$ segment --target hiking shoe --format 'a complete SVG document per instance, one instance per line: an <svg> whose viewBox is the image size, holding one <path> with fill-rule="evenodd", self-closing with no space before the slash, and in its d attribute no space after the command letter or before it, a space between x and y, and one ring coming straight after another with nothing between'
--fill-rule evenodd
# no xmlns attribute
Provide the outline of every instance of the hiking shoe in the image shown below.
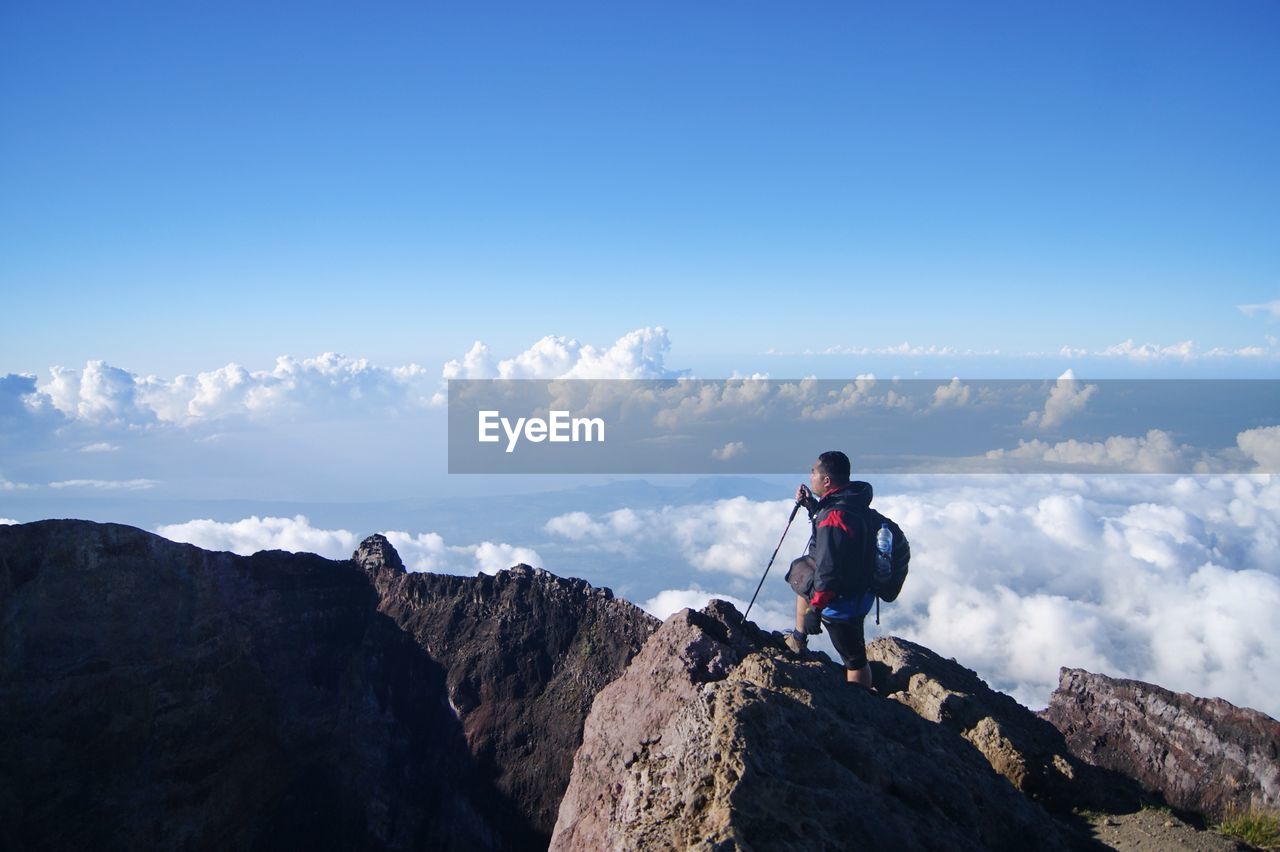
<svg viewBox="0 0 1280 852"><path fill-rule="evenodd" d="M794 631L789 631L784 639L784 643L791 652L797 656L804 656L807 652L807 635Z"/></svg>

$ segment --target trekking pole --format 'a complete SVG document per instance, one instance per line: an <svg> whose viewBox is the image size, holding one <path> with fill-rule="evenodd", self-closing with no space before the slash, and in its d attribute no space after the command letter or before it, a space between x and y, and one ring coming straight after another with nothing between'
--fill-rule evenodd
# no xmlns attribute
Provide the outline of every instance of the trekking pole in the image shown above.
<svg viewBox="0 0 1280 852"><path fill-rule="evenodd" d="M745 623L747 618L771 567L784 540L789 528L802 504L802 501L797 500L788 520L785 528L762 577L743 617Z"/></svg>

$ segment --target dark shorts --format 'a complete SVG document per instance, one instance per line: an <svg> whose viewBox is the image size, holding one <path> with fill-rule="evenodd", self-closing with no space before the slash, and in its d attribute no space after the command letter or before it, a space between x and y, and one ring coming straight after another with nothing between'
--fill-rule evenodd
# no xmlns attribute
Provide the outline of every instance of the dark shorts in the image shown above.
<svg viewBox="0 0 1280 852"><path fill-rule="evenodd" d="M823 619L823 623L837 652L839 653L846 668L852 670L859 670L867 664L863 621L863 616L843 621L835 621Z"/></svg>

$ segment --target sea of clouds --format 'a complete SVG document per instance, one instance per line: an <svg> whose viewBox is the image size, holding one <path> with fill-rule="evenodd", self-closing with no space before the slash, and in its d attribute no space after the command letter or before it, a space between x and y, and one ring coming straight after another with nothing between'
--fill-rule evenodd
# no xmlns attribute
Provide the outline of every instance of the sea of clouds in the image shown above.
<svg viewBox="0 0 1280 852"><path fill-rule="evenodd" d="M884 607L879 628L868 618L868 635L892 634L911 639L958 660L1032 708L1045 705L1062 665L1154 682L1176 690L1219 697L1280 716L1274 685L1280 671L1280 481L1271 476L1186 477L1038 475L892 478L873 505L902 525L912 545L912 570L900 600ZM632 599L659 618L719 596L745 609L791 510L790 500L764 501L736 497L704 503L561 513L543 523L550 542L540 547L493 541L449 544L439 533L386 532L410 569L465 574L491 572L522 562L557 571L538 551L591 557L613 568L593 579L625 586ZM302 518L250 518L228 523L201 520L158 528L168 538L241 553L276 548L317 552L336 559L348 556L359 542L351 531L315 528ZM810 530L802 514L788 535L751 618L770 630L790 627L794 600L782 579L787 562L803 551Z"/></svg>
<svg viewBox="0 0 1280 852"><path fill-rule="evenodd" d="M899 478L874 505L904 527L912 546L912 570L899 601L884 607L883 625L868 631L897 634L954 657L1029 706L1042 707L1057 682L1058 667L1068 666L1155 682L1175 690L1218 696L1280 716L1280 702L1273 687L1280 670L1280 481L1271 476L1186 477L1037 475L1019 476ZM748 599L790 508L789 501L755 502L741 498L702 505L603 514L574 513L550 519L548 530L572 540L608 539L608 546L644 548L657 559L664 549L678 553L698 581L689 587L657 590L644 603L658 617L711 595ZM769 627L789 620L789 595L779 575L767 597ZM799 549L789 541L783 555L795 556Z"/></svg>

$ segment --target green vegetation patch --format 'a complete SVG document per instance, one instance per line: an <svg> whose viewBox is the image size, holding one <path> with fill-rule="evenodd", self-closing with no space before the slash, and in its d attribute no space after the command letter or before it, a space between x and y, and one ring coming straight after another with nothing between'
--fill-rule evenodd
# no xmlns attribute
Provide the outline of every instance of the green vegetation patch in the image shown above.
<svg viewBox="0 0 1280 852"><path fill-rule="evenodd" d="M1244 842L1263 849L1280 849L1280 813L1273 811L1252 809L1231 814L1216 826L1216 832Z"/></svg>

